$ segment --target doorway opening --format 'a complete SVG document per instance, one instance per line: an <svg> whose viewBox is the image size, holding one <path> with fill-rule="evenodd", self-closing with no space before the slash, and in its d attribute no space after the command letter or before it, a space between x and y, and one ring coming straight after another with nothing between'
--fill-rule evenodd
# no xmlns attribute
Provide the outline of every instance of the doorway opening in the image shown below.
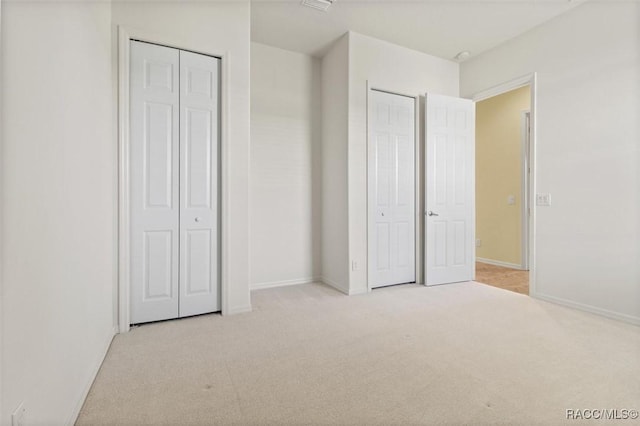
<svg viewBox="0 0 640 426"><path fill-rule="evenodd" d="M506 87L476 101L476 272L475 281L526 295L530 295L531 235L532 154L532 84L528 81L516 87Z"/></svg>

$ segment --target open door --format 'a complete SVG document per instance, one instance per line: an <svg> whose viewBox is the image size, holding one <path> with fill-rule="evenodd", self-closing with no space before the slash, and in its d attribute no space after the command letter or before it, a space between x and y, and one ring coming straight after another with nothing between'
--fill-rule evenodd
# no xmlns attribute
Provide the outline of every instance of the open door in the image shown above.
<svg viewBox="0 0 640 426"><path fill-rule="evenodd" d="M475 143L475 104L470 100L426 93L425 98L425 238L425 285L437 285L472 280L474 269L474 229L475 192L474 183L475 163L474 159Z"/></svg>
<svg viewBox="0 0 640 426"><path fill-rule="evenodd" d="M415 99L400 95L371 90L369 99L371 106L369 118L370 124L368 183L369 187L368 270L371 288L397 284L415 282L415 106Z"/></svg>

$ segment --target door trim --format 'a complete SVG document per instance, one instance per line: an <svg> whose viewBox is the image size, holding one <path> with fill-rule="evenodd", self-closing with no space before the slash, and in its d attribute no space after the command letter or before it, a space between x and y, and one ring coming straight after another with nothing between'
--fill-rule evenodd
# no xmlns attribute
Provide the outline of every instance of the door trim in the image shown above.
<svg viewBox="0 0 640 426"><path fill-rule="evenodd" d="M118 94L117 128L118 162L118 203L117 212L118 224L117 247L117 264L118 294L117 298L118 314L118 329L120 333L128 332L130 328L130 241L131 237L130 210L130 174L129 169L130 129L129 110L130 88L130 43L132 39L190 51L220 58L220 157L219 161L220 171L219 225L220 251L218 260L220 268L220 298L222 315L228 314L228 266L227 248L229 243L227 234L229 214L227 210L229 193L228 186L228 132L228 75L229 53L195 49L187 44L166 36L141 30L118 26L118 80L117 84Z"/></svg>
<svg viewBox="0 0 640 426"><path fill-rule="evenodd" d="M530 115L530 110L521 111L521 200L521 256L520 269L524 270L528 270L529 264L529 219L530 202L529 147L530 143L529 139Z"/></svg>
<svg viewBox="0 0 640 426"><path fill-rule="evenodd" d="M528 154L530 171L529 176L529 186L528 203L530 210L528 225L528 246L529 288L529 295L533 297L538 297L536 286L536 205L534 201L537 185L536 156L537 138L536 125L537 103L537 72L532 73L521 76L481 91L472 96L472 100L476 102L490 98L528 85L530 88L530 105L529 110L530 114L529 127L530 125Z"/></svg>
<svg viewBox="0 0 640 426"><path fill-rule="evenodd" d="M2 247L0 243L0 295L4 295L3 264L4 255ZM3 224L4 209L3 207L4 191L4 180L1 174L0 176L0 220ZM2 128L3 124L2 120L4 108L4 98L3 93L4 89L0 85L0 128ZM3 164L5 160L4 151L4 145L3 132L0 132L0 164ZM2 366L4 365L3 353L0 349L0 383L4 383L3 380L4 375ZM4 310L3 305L0 301L0 330L4 330ZM0 347L4 349L4 333L0 331ZM3 404L0 402L0 419L4 419ZM3 386L0 386L0 401L4 401ZM2 20L2 10L4 2L0 1L0 23ZM3 235L2 226L0 226L0 241L2 241ZM3 74L1 66L0 69L0 81L2 81ZM0 30L0 46L2 42L2 33Z"/></svg>
<svg viewBox="0 0 640 426"><path fill-rule="evenodd" d="M370 119L372 115L372 103L370 97L372 90L414 99L414 212L414 233L415 275L416 283L423 283L422 267L423 241L423 225L422 204L420 203L421 189L421 176L423 172L421 166L421 151L419 124L419 95L413 95L387 88L383 85L376 84L370 80L366 80L366 103L367 113L366 118L367 158L366 162L367 176L367 259L366 263L367 283L367 291L371 292L373 288L369 277L373 275L372 270L373 263L369 261L371 248L369 244L370 240L369 237L373 231L373 225L369 218L370 214L370 196L372 189L371 169L369 166L369 160L372 153L372 148L370 143L371 129L372 123Z"/></svg>

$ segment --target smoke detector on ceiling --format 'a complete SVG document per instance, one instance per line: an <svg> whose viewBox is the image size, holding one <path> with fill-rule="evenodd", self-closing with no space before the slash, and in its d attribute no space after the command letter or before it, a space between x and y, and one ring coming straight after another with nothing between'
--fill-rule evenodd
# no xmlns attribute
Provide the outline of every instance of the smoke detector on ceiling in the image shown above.
<svg viewBox="0 0 640 426"><path fill-rule="evenodd" d="M469 58L470 54L470 52L466 51L461 51L454 57L457 61L461 62Z"/></svg>
<svg viewBox="0 0 640 426"><path fill-rule="evenodd" d="M302 0L301 3L302 5L326 12L329 8L335 1L336 0Z"/></svg>

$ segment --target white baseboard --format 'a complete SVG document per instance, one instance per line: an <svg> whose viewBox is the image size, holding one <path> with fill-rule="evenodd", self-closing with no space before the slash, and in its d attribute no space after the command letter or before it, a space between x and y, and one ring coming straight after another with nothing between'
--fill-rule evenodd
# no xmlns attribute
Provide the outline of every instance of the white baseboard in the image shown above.
<svg viewBox="0 0 640 426"><path fill-rule="evenodd" d="M75 407L66 423L67 425L72 426L75 424L86 399L98 373L102 365L115 335L118 334L118 327L114 326L110 335L106 338L100 353L90 371L89 377L77 400Z"/></svg>
<svg viewBox="0 0 640 426"><path fill-rule="evenodd" d="M523 270L522 265L490 259L483 258L477 257L476 260L477 262L498 266L514 269Z"/></svg>
<svg viewBox="0 0 640 426"><path fill-rule="evenodd" d="M321 281L321 277L308 277L306 278L277 281L269 282L255 283L250 285L250 291L257 290L295 285L308 284Z"/></svg>
<svg viewBox="0 0 640 426"><path fill-rule="evenodd" d="M636 325L640 325L640 317L637 317L612 311L581 303L572 301L565 299L547 295L536 292L531 294L531 297L556 304L561 305L583 311L602 316L612 319Z"/></svg>
<svg viewBox="0 0 640 426"><path fill-rule="evenodd" d="M320 280L323 283L347 295L349 295L349 290L342 285L335 282L325 277L321 277Z"/></svg>
<svg viewBox="0 0 640 426"><path fill-rule="evenodd" d="M229 307L225 315L232 315L250 312L252 311L252 307L249 303L249 305L233 307Z"/></svg>
<svg viewBox="0 0 640 426"><path fill-rule="evenodd" d="M362 288L360 289L350 289L348 293L350 296L353 295L365 294L369 293L370 290L367 288L362 289Z"/></svg>

